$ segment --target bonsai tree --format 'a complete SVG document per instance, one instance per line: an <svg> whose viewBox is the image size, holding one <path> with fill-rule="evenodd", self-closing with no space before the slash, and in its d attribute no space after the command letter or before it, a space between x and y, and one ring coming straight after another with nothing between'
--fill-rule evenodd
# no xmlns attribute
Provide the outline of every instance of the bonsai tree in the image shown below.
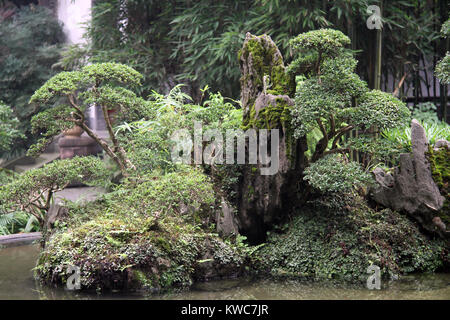
<svg viewBox="0 0 450 320"><path fill-rule="evenodd" d="M344 191L367 180L369 176L363 172L361 167L350 164L347 155L353 150L367 151L370 145L376 144L376 134L379 130L396 127L409 118L410 113L405 104L390 94L375 90L368 90L367 85L354 71L357 63L345 46L350 44L350 39L341 32L330 29L321 29L302 34L291 40L290 44L299 57L293 61L287 71L296 76L297 82L295 105L292 111L292 122L294 129L294 137L298 138L306 136L315 143L310 143L310 156L308 160L311 165L311 169L305 171L305 179L309 180L310 184L324 191ZM353 130L358 130L359 137L344 145L342 141L343 136ZM328 181L323 181L319 177L328 177ZM345 183L345 180L351 180L356 183ZM337 178L342 183L334 183ZM357 175L362 179L354 179Z"/></svg>
<svg viewBox="0 0 450 320"><path fill-rule="evenodd" d="M41 230L44 226L45 220L45 216L49 209L55 193L62 190L75 181L82 181L88 184L105 184L108 173L103 163L99 158L91 157L76 157L72 159L55 161L41 168L30 170L20 175L11 182L0 187L0 214L6 214L20 211L28 213L34 216L38 220Z"/></svg>
<svg viewBox="0 0 450 320"><path fill-rule="evenodd" d="M17 138L23 138L24 136L18 129L19 120L15 117L13 117L12 113L12 109L8 106L4 105L0 100L0 152L9 150L13 142Z"/></svg>
<svg viewBox="0 0 450 320"><path fill-rule="evenodd" d="M41 132L42 136L36 144L30 147L29 154L35 155L43 151L48 144L53 138L64 130L69 129L76 125L80 126L88 135L96 141L118 166L125 177L129 175L129 169L134 170L136 166L129 160L114 131L111 112L113 109L120 119L136 119L145 111L146 101L138 97L130 90L119 85L139 85L143 76L129 66L113 63L102 63L86 66L79 71L61 72L46 82L30 99L30 103L45 104L54 106L32 117L32 127L34 132ZM101 137L88 126L85 115L86 108L93 105L97 105L101 107L109 136L109 142Z"/></svg>
<svg viewBox="0 0 450 320"><path fill-rule="evenodd" d="M445 57L437 64L435 72L436 76L439 78L441 83L444 84L450 84L450 52L447 52ZM444 37L448 37L450 34L450 19L449 19L442 25L441 32Z"/></svg>

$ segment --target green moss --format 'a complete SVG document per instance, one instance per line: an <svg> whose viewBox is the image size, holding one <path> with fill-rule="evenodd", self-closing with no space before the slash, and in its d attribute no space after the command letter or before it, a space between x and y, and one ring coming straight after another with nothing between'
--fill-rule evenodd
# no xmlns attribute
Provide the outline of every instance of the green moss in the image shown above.
<svg viewBox="0 0 450 320"><path fill-rule="evenodd" d="M295 141L292 133L293 133L291 122L291 113L292 107L282 98L277 98L275 101L275 105L270 104L261 110L256 118L256 112L254 103L250 107L249 116L244 119L242 128L245 130L252 128L259 129L266 129L283 128L283 130L286 135L285 139L286 143L286 149L287 155L291 158L294 156L292 146Z"/></svg>
<svg viewBox="0 0 450 320"><path fill-rule="evenodd" d="M275 105L270 104L258 112L258 116L256 116L255 104L250 105L250 109L249 116L245 125L243 125L243 129L246 130L250 128L267 129L271 129L283 127L284 128L289 129L290 126L291 112L292 107L286 103L287 102L279 97L276 101Z"/></svg>
<svg viewBox="0 0 450 320"><path fill-rule="evenodd" d="M439 216L446 225L450 225L450 150L444 147L436 151L430 146L429 148L428 157L431 167L433 179L439 187L441 194L445 197L445 201L443 207L439 212Z"/></svg>
<svg viewBox="0 0 450 320"><path fill-rule="evenodd" d="M292 77L286 73L284 66L276 65L271 69L270 78L272 85L271 89L267 92L276 95L286 95L293 96L295 89L295 83Z"/></svg>
<svg viewBox="0 0 450 320"><path fill-rule="evenodd" d="M175 287L187 287L193 284L198 268L197 260L204 259L205 252L215 252L217 242L222 244L222 251L234 265L223 265L222 259L213 259L214 269L229 268L237 273L244 261L245 253L240 247L232 243L225 244L217 235L210 233L210 224L217 209L214 205L215 198L211 182L198 170L186 168L173 174L148 177L136 184L123 187L95 202L87 204L72 204L69 208L69 218L64 222L65 227L58 229L51 235L39 257L36 272L41 282L48 284L66 284L65 270L71 265L81 267L81 288L86 290L135 289L147 288L165 290Z"/></svg>
<svg viewBox="0 0 450 320"><path fill-rule="evenodd" d="M356 282L365 281L367 277L366 270L369 265L374 264L381 268L384 276L414 272L431 272L443 267L446 257L441 256L445 253L445 243L440 240L431 240L421 234L417 226L404 216L387 209L378 212L373 210L362 199L339 196L322 198L312 202L297 215L288 226L286 232L269 235L267 244L261 248L258 253L260 263L258 267L263 274L270 273L274 275L321 278L328 279L336 278Z"/></svg>
<svg viewBox="0 0 450 320"><path fill-rule="evenodd" d="M269 76L269 81L266 93L274 95L285 95L292 96L295 91L295 83L290 75L286 73L281 55L276 55L277 47L273 42L264 39L265 35L249 39L240 54L247 60L251 54L255 74L251 80L261 93L264 89L264 76ZM282 99L277 99L276 105L270 105L260 111L256 119L255 101L249 101L247 105L250 110L243 120L243 129L246 130L250 128L271 129L276 128L281 126L286 127L290 121L290 115L291 107ZM242 79L245 82L249 79ZM247 77L252 76L248 73Z"/></svg>
<svg viewBox="0 0 450 320"><path fill-rule="evenodd" d="M254 68L257 75L252 79L257 87L262 91L263 87L263 79L265 75L269 75L272 86L268 93L277 95L280 94L293 95L295 88L295 84L291 76L286 73L281 55L276 57L275 55L277 48L275 45L264 40L265 35L249 39L246 46L239 52L239 58L243 55L246 60L251 53Z"/></svg>

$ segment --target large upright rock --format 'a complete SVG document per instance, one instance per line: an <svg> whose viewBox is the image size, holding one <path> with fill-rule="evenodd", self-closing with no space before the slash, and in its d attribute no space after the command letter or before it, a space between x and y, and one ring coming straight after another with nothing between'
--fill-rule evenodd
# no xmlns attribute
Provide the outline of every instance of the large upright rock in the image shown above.
<svg viewBox="0 0 450 320"><path fill-rule="evenodd" d="M439 218L439 212L442 208L445 200L438 187L433 179L430 164L427 158L427 154L429 151L429 146L424 129L417 120L413 120L411 126L411 135L412 153L400 154L400 163L393 175L386 173L380 168L374 169L374 174L378 185L373 191L372 195L374 200L379 203L394 210L407 212L410 216L416 220L427 230L431 232L435 232L445 238L449 237L450 233Z"/></svg>
<svg viewBox="0 0 450 320"><path fill-rule="evenodd" d="M248 121L252 118L251 114L254 110L255 101L261 93L267 94L284 95L293 94L295 84L293 82L285 72L285 68L282 56L277 46L268 35L257 36L247 33L243 46L239 53L239 58L241 74L241 100L244 113L243 119L244 125L248 125Z"/></svg>
<svg viewBox="0 0 450 320"><path fill-rule="evenodd" d="M244 165L240 188L238 204L240 232L248 237L251 242L256 243L264 241L267 229L287 216L288 211L297 197L296 186L302 181L301 177L304 167L304 152L306 148L306 141L293 139L291 132L291 110L294 104L292 97L295 88L294 82L285 71L282 55L273 41L268 35L256 36L247 33L242 49L239 54L241 74L241 99L243 111L243 125L245 129L254 129L258 132L262 129L273 129L278 130L279 137L278 144L278 164L276 174L262 175L260 170L269 166L260 164ZM269 154L272 158L276 156L276 150L270 150ZM246 141L246 154L249 155L249 145ZM266 145L271 146L270 134Z"/></svg>
<svg viewBox="0 0 450 320"><path fill-rule="evenodd" d="M226 201L223 196L221 199L221 206L220 210L217 210L215 219L216 223L216 228L217 232L221 237L226 238L234 235L235 236L239 234L238 222L236 221L236 217L234 208Z"/></svg>

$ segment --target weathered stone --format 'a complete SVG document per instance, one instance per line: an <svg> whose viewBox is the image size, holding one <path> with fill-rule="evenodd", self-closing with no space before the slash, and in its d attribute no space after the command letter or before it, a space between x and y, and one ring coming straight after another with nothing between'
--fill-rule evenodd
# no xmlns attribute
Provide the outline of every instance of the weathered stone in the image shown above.
<svg viewBox="0 0 450 320"><path fill-rule="evenodd" d="M241 99L243 110L243 122L245 126L250 119L252 108L256 100L261 93L268 94L292 94L295 87L294 81L285 73L285 68L282 56L277 46L268 35L257 36L247 33L243 46L239 54L239 58L241 74Z"/></svg>
<svg viewBox="0 0 450 320"><path fill-rule="evenodd" d="M66 207L56 204L55 205L51 205L47 213L46 218L45 224L48 231L52 229L53 229L54 225L56 221L61 220L67 217L68 213L68 209Z"/></svg>
<svg viewBox="0 0 450 320"><path fill-rule="evenodd" d="M376 182L385 188L391 188L393 187L395 182L394 178L391 173L387 172L385 172L382 168L378 167L373 170L373 173L375 177Z"/></svg>
<svg viewBox="0 0 450 320"><path fill-rule="evenodd" d="M216 228L219 235L223 237L227 237L233 235L239 235L239 230L237 221L234 208L222 197L221 202L221 210L216 211Z"/></svg>
<svg viewBox="0 0 450 320"><path fill-rule="evenodd" d="M429 147L424 128L420 125L418 121L413 120L411 126L411 136L412 152L407 154L401 154L399 166L392 175L388 173L384 173L382 169L378 168L373 171L378 185L372 192L372 196L375 201L385 206L398 211L404 211L421 224L424 228L430 232L435 232L445 238L449 238L449 232L445 232L441 227L437 228L436 224L433 222L433 218L437 216L439 211L443 206L445 200L433 179L429 162L426 155Z"/></svg>
<svg viewBox="0 0 450 320"><path fill-rule="evenodd" d="M248 115L250 111L248 107L255 101L259 93L263 91L263 77L270 70L263 71L264 66L267 66L267 69L273 66L280 66L284 68L283 58L280 52L269 36L265 35L258 37L251 34L247 33L244 41L243 48L240 53L241 84L241 99L244 111L244 118Z"/></svg>
<svg viewBox="0 0 450 320"><path fill-rule="evenodd" d="M450 142L444 139L440 139L436 141L433 147L436 150L440 148L445 147L448 149L450 149Z"/></svg>
<svg viewBox="0 0 450 320"><path fill-rule="evenodd" d="M290 126L290 112L294 104L290 96L293 92L291 78L286 74L282 55L274 43L268 35L256 36L247 33L242 50L240 51L241 85L241 101L243 109L243 124L245 128L258 130L263 129L277 129L279 134L278 149L279 156L278 171L272 175L262 175L260 170L271 165L261 164L261 160L256 164L243 166L239 192L238 207L239 231L246 236L253 243L264 241L267 230L284 219L297 198L297 185L302 182L302 174L304 167L304 152L307 148L305 138L297 140L292 138ZM268 148L270 157L277 154ZM247 155L249 148L248 141L246 141L246 149ZM270 133L267 143L271 146Z"/></svg>

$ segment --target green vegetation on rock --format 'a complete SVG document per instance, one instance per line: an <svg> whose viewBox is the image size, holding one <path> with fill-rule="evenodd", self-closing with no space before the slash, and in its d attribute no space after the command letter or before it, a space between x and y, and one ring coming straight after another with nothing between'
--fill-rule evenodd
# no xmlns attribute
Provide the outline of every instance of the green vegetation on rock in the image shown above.
<svg viewBox="0 0 450 320"><path fill-rule="evenodd" d="M442 208L439 212L439 216L446 225L450 224L450 150L445 147L439 148L438 150L434 150L431 147L429 148L428 159L430 162L433 179L436 183L439 188L441 195L445 197L444 204Z"/></svg>
<svg viewBox="0 0 450 320"><path fill-rule="evenodd" d="M367 277L366 268L373 264L381 268L383 277L415 272L432 272L443 269L445 261L449 262L449 254L444 241L429 239L420 233L417 226L406 217L388 209L376 211L368 207L364 199L334 195L333 197L319 198L300 210L290 224L286 225L282 231L270 233L267 244L258 251L260 262L258 270L264 274L268 272L275 276L303 277L346 280L355 283L365 283Z"/></svg>
<svg viewBox="0 0 450 320"><path fill-rule="evenodd" d="M98 185L105 185L109 176L107 171L104 165L100 159L92 157L76 157L71 159L55 161L40 168L31 170L19 175L12 181L4 185L0 186L0 214L23 211L34 216L38 220L41 228L45 225L46 214L54 200L53 197L55 193L64 189L72 183L76 183L83 182L87 184Z"/></svg>
<svg viewBox="0 0 450 320"><path fill-rule="evenodd" d="M242 274L246 259L246 249L233 241L224 241L211 231L208 222L213 218L215 207L215 196L210 179L199 170L183 166L178 171L161 176L147 176L137 183L123 185L113 192L90 204L69 206L69 218L59 223L57 230L50 238L40 257L36 270L42 282L58 284L67 282L66 270L69 265L79 266L81 270L81 284L84 289L102 290L119 289L160 289L165 290L177 287L189 287L194 281Z"/></svg>

